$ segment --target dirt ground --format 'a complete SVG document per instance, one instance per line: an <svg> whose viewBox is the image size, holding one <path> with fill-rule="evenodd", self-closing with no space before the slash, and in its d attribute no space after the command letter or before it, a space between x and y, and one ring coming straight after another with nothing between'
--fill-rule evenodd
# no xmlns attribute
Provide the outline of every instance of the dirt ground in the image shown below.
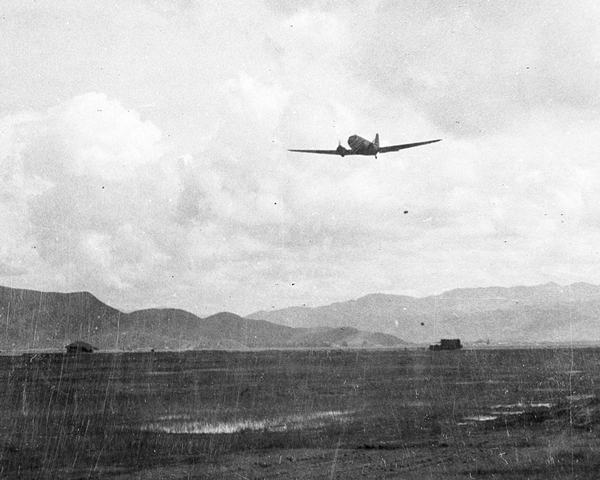
<svg viewBox="0 0 600 480"><path fill-rule="evenodd" d="M225 455L212 462L196 464L193 458L181 458L177 465L167 466L111 477L119 479L266 479L274 478L321 479L345 479L352 478L375 479L455 479L478 478L521 479L596 479L600 473L600 436L592 432L562 430L563 425L553 425L557 428L538 428L507 431L478 431L430 442L412 444L403 442L395 442L352 448L345 447L326 449L281 449Z"/></svg>
<svg viewBox="0 0 600 480"><path fill-rule="evenodd" d="M600 456L600 349L551 349L440 352L401 350L362 351L348 350L333 351L191 352L170 353L66 355L33 355L0 357L0 371L3 384L0 409L0 478L129 479L389 478L410 479L494 478L561 479L599 478Z"/></svg>

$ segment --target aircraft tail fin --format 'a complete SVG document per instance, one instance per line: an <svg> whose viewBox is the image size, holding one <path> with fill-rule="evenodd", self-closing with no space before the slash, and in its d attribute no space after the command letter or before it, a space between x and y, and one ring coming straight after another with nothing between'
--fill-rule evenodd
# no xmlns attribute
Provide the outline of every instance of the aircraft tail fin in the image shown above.
<svg viewBox="0 0 600 480"><path fill-rule="evenodd" d="M377 150L378 148L379 150L379 134L377 133L374 140L373 139L373 144Z"/></svg>

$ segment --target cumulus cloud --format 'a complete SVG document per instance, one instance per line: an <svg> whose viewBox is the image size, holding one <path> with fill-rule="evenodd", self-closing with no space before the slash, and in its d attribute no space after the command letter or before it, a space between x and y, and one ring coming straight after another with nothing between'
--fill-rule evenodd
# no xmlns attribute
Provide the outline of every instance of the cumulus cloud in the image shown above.
<svg viewBox="0 0 600 480"><path fill-rule="evenodd" d="M98 93L89 93L77 97L59 106L50 109L46 117L40 122L31 122L31 127L37 131L32 133L35 137L26 150L21 153L26 174L55 182L59 182L66 177L94 177L108 181L120 181L132 176L137 166L157 158L158 154L156 146L160 140L160 131L149 122L142 122L136 112L128 111L115 100L108 100L105 94Z"/></svg>
<svg viewBox="0 0 600 480"><path fill-rule="evenodd" d="M29 69L48 81L35 84L36 75L27 75L26 85L8 81L12 93L0 120L0 218L6 227L0 231L0 275L28 288L87 289L119 307L132 308L155 305L180 306L201 314L228 309L241 313L296 304L320 304L378 291L427 294L462 286L595 280L600 221L594 212L598 199L598 54L592 26L599 10L589 4L515 5L473 2L451 5L435 1L414 3L366 2L359 7L327 2L245 4L233 11L209 3L133 2L85 15L76 3L49 13L14 14L41 39L39 52L30 52L14 27L11 52L13 80ZM441 143L372 159L323 157L288 153L287 148L331 148L354 133L370 138L379 133L383 144L445 138ZM74 41L68 46L57 21L74 18L65 29Z"/></svg>
<svg viewBox="0 0 600 480"><path fill-rule="evenodd" d="M120 289L130 285L129 280L135 281L135 275L119 273L133 263L140 274L151 275L152 266L144 263L160 264L162 257L151 236L152 227L146 227L153 215L164 215L165 205L174 204L178 194L178 179L173 180L170 191L165 191L164 185L169 185L169 177L149 174L149 169L160 170L160 132L156 127L102 94L88 93L51 109L47 113L4 120L12 126L4 142L5 148L1 163L4 173L2 183L15 193L2 204L12 208L3 210L3 222L13 240L12 248L5 249L4 256L17 264L13 268L29 271L32 277L40 273L40 264L53 269L56 277L60 278L58 288L90 288L96 286ZM28 245L35 255L18 254L22 244ZM155 188L149 196L148 190L159 180L163 187ZM14 187L21 184L28 186L17 193Z"/></svg>

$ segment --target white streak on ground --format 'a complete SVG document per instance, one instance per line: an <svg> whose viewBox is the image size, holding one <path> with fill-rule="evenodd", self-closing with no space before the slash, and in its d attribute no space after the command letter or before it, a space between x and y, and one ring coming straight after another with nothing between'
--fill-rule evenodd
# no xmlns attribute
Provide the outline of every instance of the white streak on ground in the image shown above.
<svg viewBox="0 0 600 480"><path fill-rule="evenodd" d="M179 434L231 434L249 430L256 431L268 430L274 432L278 432L306 428L321 428L332 422L337 423L344 423L352 411L325 411L296 415L292 415L256 420L244 419L228 422L208 422L194 419L193 415L172 415L161 417L155 422L149 423L143 426L141 430Z"/></svg>

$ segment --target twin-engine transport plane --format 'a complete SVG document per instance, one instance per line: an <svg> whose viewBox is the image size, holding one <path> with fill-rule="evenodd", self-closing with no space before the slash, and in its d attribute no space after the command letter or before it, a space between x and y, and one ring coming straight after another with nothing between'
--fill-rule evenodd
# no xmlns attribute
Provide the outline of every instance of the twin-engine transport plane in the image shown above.
<svg viewBox="0 0 600 480"><path fill-rule="evenodd" d="M336 155L340 155L343 157L347 155L359 155L370 156L374 155L376 159L379 153L387 153L437 142L442 139L439 139L407 144L395 145L384 147L379 147L379 134L376 134L375 139L371 142L357 135L353 135L348 138L348 144L351 149L347 149L340 144L336 150L318 150L296 149L290 149L291 152L310 153Z"/></svg>

